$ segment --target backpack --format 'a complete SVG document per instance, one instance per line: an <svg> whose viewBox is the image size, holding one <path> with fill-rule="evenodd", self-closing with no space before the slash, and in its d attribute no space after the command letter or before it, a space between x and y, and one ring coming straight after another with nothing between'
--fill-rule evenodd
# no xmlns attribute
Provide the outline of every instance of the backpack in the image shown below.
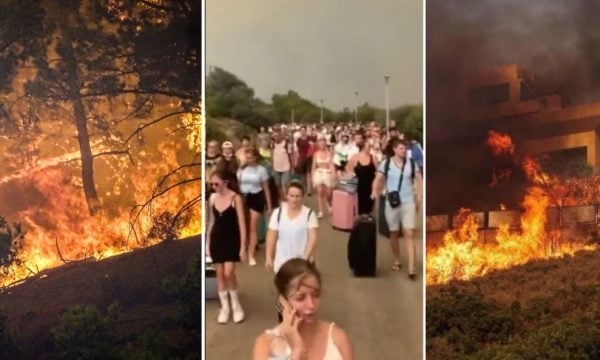
<svg viewBox="0 0 600 360"><path fill-rule="evenodd" d="M282 211L282 207L280 206L278 210L277 221L277 222L279 226L280 222ZM308 222L313 211L309 207L309 210L307 218L307 222Z"/></svg>

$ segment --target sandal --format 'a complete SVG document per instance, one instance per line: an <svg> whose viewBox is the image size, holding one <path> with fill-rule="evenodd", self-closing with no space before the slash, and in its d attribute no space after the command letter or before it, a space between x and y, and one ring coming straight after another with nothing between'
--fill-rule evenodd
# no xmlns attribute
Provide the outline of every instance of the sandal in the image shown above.
<svg viewBox="0 0 600 360"><path fill-rule="evenodd" d="M402 266L402 264L398 262L396 263L394 263L391 268L392 271L400 271L400 270Z"/></svg>

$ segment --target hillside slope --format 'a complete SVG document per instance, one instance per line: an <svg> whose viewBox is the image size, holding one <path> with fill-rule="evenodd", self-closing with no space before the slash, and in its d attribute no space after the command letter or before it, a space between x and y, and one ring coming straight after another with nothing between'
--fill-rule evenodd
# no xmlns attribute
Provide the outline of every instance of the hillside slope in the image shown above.
<svg viewBox="0 0 600 360"><path fill-rule="evenodd" d="M178 278L185 272L191 259L200 251L200 236L186 239L162 243L152 247L105 259L101 261L69 264L46 272L44 275L7 290L0 295L0 308L4 309L8 317L10 329L16 333L18 343L26 352L26 358L54 358L51 354L51 340L49 329L58 322L62 313L76 305L93 305L103 312L112 302L117 301L121 307L116 336L123 344L149 328L157 328L166 329L166 324L177 316L178 302L164 290L164 280L170 277ZM198 310L198 322L201 316Z"/></svg>

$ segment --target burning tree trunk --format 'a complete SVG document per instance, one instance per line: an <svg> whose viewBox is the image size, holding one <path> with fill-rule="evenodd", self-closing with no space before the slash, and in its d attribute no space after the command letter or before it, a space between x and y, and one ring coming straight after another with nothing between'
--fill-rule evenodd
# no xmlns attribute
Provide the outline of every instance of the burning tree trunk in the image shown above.
<svg viewBox="0 0 600 360"><path fill-rule="evenodd" d="M81 156L82 176L83 188L89 211L93 215L98 211L100 204L95 186L93 171L93 158L88 131L84 105L80 97L73 101L73 108L77 130L77 135Z"/></svg>
<svg viewBox="0 0 600 360"><path fill-rule="evenodd" d="M93 173L93 156L90 141L84 104L80 94L80 90L76 85L82 83L79 73L78 63L74 53L70 36L65 35L65 41L63 44L63 54L68 76L69 92L72 103L73 111L77 132L77 138L81 155L82 177L83 188L89 211L92 216L99 210L100 204L96 190Z"/></svg>

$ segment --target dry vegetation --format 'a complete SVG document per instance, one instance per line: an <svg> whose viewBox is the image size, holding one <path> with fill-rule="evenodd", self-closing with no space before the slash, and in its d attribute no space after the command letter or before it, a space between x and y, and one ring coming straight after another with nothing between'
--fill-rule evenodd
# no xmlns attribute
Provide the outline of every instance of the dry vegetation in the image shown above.
<svg viewBox="0 0 600 360"><path fill-rule="evenodd" d="M600 255L599 251L588 252L579 252L575 256L545 261L535 261L507 270L494 272L484 277L470 281L457 281L441 286L427 287L427 359L595 359L600 357Z"/></svg>

